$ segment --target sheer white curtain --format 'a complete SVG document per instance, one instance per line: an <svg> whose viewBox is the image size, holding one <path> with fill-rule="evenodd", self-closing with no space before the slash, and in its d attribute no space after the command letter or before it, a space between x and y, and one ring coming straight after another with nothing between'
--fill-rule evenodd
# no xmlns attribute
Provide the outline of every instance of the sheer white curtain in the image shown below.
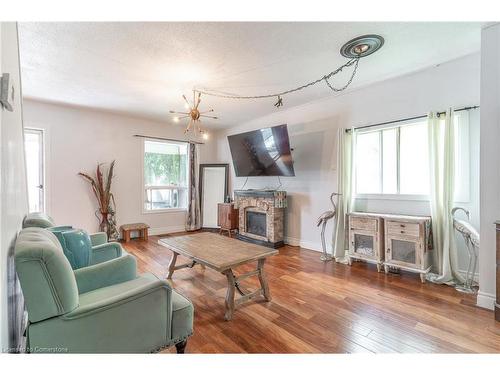
<svg viewBox="0 0 500 375"><path fill-rule="evenodd" d="M351 211L352 203L352 186L354 186L353 178L353 140L355 137L355 133L352 128L349 133L343 128L338 129L337 162L337 192L341 194L338 198L338 203L335 230L333 234L333 252L335 260L338 262L346 263L346 252L348 248L347 231L347 214Z"/></svg>
<svg viewBox="0 0 500 375"><path fill-rule="evenodd" d="M198 154L198 145L190 142L189 147L189 169L188 204L188 208L186 218L186 230L189 231L197 230L201 228L201 223L199 199L198 173L199 169Z"/></svg>
<svg viewBox="0 0 500 375"><path fill-rule="evenodd" d="M433 270L428 276L428 280L439 283L453 283L455 279L462 280L461 276L456 271L458 267L458 258L451 212L453 205L455 187L454 185L455 157L454 153L455 149L454 113L450 108L444 116L431 112L428 117L429 152L430 174L430 202L434 248L432 252L433 262Z"/></svg>

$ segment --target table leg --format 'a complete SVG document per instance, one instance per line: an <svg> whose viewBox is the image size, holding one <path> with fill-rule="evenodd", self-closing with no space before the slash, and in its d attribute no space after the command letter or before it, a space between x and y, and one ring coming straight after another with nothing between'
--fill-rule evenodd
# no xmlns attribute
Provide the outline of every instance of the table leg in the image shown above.
<svg viewBox="0 0 500 375"><path fill-rule="evenodd" d="M231 269L228 269L223 272L227 279L228 283L228 287L226 295L225 304L225 309L226 309L224 318L227 321L231 320L233 316L235 307L235 303L234 299L235 295L235 278L233 273Z"/></svg>
<svg viewBox="0 0 500 375"><path fill-rule="evenodd" d="M258 275L260 283L262 289L262 293L266 301L271 301L271 297L267 280L264 270L265 258L258 260Z"/></svg>
<svg viewBox="0 0 500 375"><path fill-rule="evenodd" d="M172 257L168 266L168 272L167 279L171 279L175 269L175 266L178 254L176 252L172 252Z"/></svg>

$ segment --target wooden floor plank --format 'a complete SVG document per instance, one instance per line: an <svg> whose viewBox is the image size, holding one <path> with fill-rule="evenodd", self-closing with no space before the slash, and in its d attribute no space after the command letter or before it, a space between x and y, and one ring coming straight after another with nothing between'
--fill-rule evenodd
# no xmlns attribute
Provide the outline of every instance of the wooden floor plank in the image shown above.
<svg viewBox="0 0 500 375"><path fill-rule="evenodd" d="M268 303L259 298L238 307L231 322L224 321L224 298L226 291L226 277L208 268L195 267L176 271L170 284L179 292L192 300L195 307L194 336L189 339L187 353L356 353L361 352L438 353L500 353L500 323L495 322L492 312L475 306L475 296L463 294L448 286L428 283L421 284L418 275L408 273L392 274L377 273L375 266L356 261L352 267L334 262L323 263L319 259L319 253L297 247L284 246L278 254L268 259L265 268L273 300ZM136 256L139 272L150 272L165 279L171 253L157 243L159 236L150 236L149 241L133 240L123 245L128 252ZM244 281L245 288L252 289L258 286L257 278L251 277ZM255 265L245 265L236 270L237 275L251 271ZM164 352L176 352L171 348Z"/></svg>

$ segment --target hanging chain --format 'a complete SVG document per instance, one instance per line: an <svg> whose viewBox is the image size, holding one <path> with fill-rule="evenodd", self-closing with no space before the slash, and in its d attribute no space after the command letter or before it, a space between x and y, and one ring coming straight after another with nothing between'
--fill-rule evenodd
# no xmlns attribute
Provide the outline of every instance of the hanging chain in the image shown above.
<svg viewBox="0 0 500 375"><path fill-rule="evenodd" d="M222 98L237 99L260 99L277 97L279 105L274 105L278 107L282 105L281 96L302 90L321 82L324 81L331 90L335 92L339 92L345 90L352 82L356 74L359 62L359 58L354 58L335 70L314 81L308 83L298 87L277 93L261 95L247 96L232 94L228 94L212 91L207 91L199 89L194 89L193 91L204 95ZM354 68L350 78L344 86L340 88L335 88L328 80L333 76L341 72L344 68L352 66L354 64Z"/></svg>
<svg viewBox="0 0 500 375"><path fill-rule="evenodd" d="M339 92L345 90L352 82L357 72L357 70L359 62L359 57L355 62L353 71L350 78L344 86L340 88L335 88L328 80L329 76L324 78L325 82L330 89L335 92Z"/></svg>

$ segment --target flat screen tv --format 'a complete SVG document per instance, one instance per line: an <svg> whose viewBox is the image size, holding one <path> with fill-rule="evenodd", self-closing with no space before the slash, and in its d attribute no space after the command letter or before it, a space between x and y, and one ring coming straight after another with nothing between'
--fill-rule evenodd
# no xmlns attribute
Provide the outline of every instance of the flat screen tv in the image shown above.
<svg viewBox="0 0 500 375"><path fill-rule="evenodd" d="M228 140L233 161L236 177L262 176L295 176L288 133L286 124L272 127L257 130L239 134L228 136Z"/></svg>

